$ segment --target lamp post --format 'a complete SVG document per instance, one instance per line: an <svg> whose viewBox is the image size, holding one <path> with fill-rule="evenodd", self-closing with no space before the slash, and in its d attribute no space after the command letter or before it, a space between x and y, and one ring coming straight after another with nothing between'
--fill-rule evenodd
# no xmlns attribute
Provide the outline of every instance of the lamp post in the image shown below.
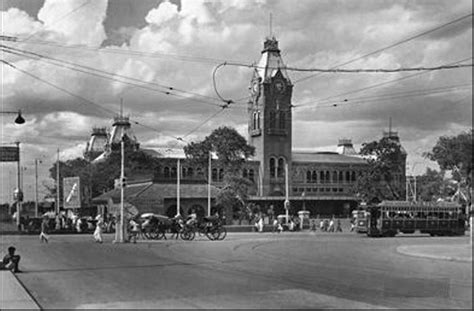
<svg viewBox="0 0 474 311"><path fill-rule="evenodd" d="M1 111L0 113L3 114L17 114L17 116L14 121L17 124L23 124L25 123L25 119L22 116L21 110L17 110L19 111Z"/></svg>

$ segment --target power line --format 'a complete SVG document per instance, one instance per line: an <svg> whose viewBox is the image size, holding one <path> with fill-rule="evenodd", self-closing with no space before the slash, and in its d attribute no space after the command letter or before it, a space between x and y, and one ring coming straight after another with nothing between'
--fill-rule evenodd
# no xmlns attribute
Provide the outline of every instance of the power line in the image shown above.
<svg viewBox="0 0 474 311"><path fill-rule="evenodd" d="M3 60L0 60L0 62L1 62L22 73L33 78L42 82L69 95L78 99L82 101L81 102L86 104L91 105L99 109L108 113L112 112L113 114L114 112L99 105L81 96L71 92L67 90L41 78L22 69L21 69L7 61Z"/></svg>
<svg viewBox="0 0 474 311"><path fill-rule="evenodd" d="M216 98L209 96L183 90L170 86L166 86L158 83L145 81L123 75L108 72L103 70L82 65L63 60L50 57L40 54L10 47L4 45L0 45L4 50L5 52L15 54L11 52L14 51L19 52L27 55L16 55L32 58L36 60L43 61L57 66L95 76L138 87L162 93L162 94L182 97L188 99L188 96L177 94L176 92L199 97L219 101ZM194 98L190 101L194 101L215 106L222 106L219 104L201 100L197 98ZM113 77L118 77L124 79L144 84L144 85L133 83L126 81L119 80ZM150 85L159 87L164 89L167 91L163 91L148 87L145 85ZM87 70L85 71L77 68L79 68Z"/></svg>
<svg viewBox="0 0 474 311"><path fill-rule="evenodd" d="M106 115L110 117L110 114L115 115L115 112L111 110L105 108L97 104L96 103L81 96L73 93L65 89L47 81L37 76L23 70L5 60L0 60L3 63L23 73L24 74L29 76L40 81L69 95L76 98L81 100L82 102L86 104L91 105L102 110L103 111L111 113ZM145 125L139 122L132 120L130 120L134 123L141 126L161 133L160 131L150 126ZM169 136L167 136L174 139L178 139L177 137Z"/></svg>
<svg viewBox="0 0 474 311"><path fill-rule="evenodd" d="M350 98L346 98L342 100L326 101L313 102L313 103L324 104L329 104L329 107L336 106L341 106L341 104L345 104L364 103L368 102L388 100L395 99L406 98L418 96L426 96L443 93L456 91L460 91L468 89L472 89L472 84L465 84L460 86L448 87L443 87L431 89L419 90L387 94L377 95L362 97ZM312 103L308 103L300 105L295 105L296 108L303 107L310 105ZM317 107L322 107L318 105Z"/></svg>
<svg viewBox="0 0 474 311"><path fill-rule="evenodd" d="M339 67L344 66L357 61L365 58L369 56L377 54L383 51L394 47L410 41L418 38L433 32L450 25L454 24L470 17L474 14L471 13L446 23L413 36L407 38L374 51L348 61L337 65L333 67L333 69ZM312 78L318 75L311 75L306 77L294 81L294 84Z"/></svg>
<svg viewBox="0 0 474 311"><path fill-rule="evenodd" d="M337 98L351 94L357 93L389 84L397 82L419 76L431 72L429 71L424 71L402 77L387 81L370 85L362 88L349 91L336 95L329 96L319 100L312 100L298 106L300 106L305 105L309 103L313 103L317 101L321 102L322 101L326 101L333 98ZM472 57L470 57L454 62L450 63L447 65L452 65L464 62L472 59Z"/></svg>
<svg viewBox="0 0 474 311"><path fill-rule="evenodd" d="M318 68L307 68L287 67L257 66L253 64L238 63L230 62L225 62L218 65L215 69L215 71L221 67L227 65L231 66L252 68L259 69L283 69L287 71L313 72L330 73L395 73L399 72L422 71L434 71L452 69L457 69L469 67L473 67L474 64L449 65L445 65L430 67L410 67L392 68L394 69L386 68L362 68L356 69Z"/></svg>

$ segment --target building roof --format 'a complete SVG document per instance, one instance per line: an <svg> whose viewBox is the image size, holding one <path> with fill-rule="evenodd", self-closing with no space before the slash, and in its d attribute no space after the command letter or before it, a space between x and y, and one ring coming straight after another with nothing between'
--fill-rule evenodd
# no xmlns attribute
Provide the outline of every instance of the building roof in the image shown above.
<svg viewBox="0 0 474 311"><path fill-rule="evenodd" d="M301 162L324 163L336 163L341 164L339 163L356 164L367 164L366 160L358 156L354 156L344 155L334 152L292 152L292 162Z"/></svg>

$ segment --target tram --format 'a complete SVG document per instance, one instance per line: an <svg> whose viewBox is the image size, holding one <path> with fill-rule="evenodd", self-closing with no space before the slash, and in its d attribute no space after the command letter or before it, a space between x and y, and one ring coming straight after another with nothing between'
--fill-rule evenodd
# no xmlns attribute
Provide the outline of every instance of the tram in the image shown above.
<svg viewBox="0 0 474 311"><path fill-rule="evenodd" d="M466 229L465 216L464 211L461 205L453 202L419 202L397 201L384 201L379 204L373 206L369 206L367 215L368 219L367 235L371 237L392 237L399 233L415 233L416 230L422 233L427 233L433 236L443 236L464 235Z"/></svg>

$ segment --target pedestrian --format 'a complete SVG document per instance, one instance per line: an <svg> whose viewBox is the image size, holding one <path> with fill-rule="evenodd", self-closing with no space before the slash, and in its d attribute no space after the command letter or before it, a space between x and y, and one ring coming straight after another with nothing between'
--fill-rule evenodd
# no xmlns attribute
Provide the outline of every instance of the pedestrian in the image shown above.
<svg viewBox="0 0 474 311"><path fill-rule="evenodd" d="M294 231L295 229L295 224L293 220L291 218L289 221L289 231Z"/></svg>
<svg viewBox="0 0 474 311"><path fill-rule="evenodd" d="M4 256L3 260L0 263L0 270L6 270L6 269L10 270L15 273L23 272L19 269L19 262L21 258L19 255L15 255L16 248L14 246L10 246L8 249L8 254Z"/></svg>
<svg viewBox="0 0 474 311"><path fill-rule="evenodd" d="M322 231L326 231L324 230L325 228L325 223L323 219L321 219L320 222L320 230Z"/></svg>
<svg viewBox="0 0 474 311"><path fill-rule="evenodd" d="M278 231L278 227L279 223L278 219L275 218L273 221L273 225L272 232L274 233Z"/></svg>
<svg viewBox="0 0 474 311"><path fill-rule="evenodd" d="M315 232L317 230L316 221L315 219L312 219L311 223L310 230L311 231Z"/></svg>
<svg viewBox="0 0 474 311"><path fill-rule="evenodd" d="M337 219L336 230L336 232L343 232L341 225L341 223L340 219Z"/></svg>
<svg viewBox="0 0 474 311"><path fill-rule="evenodd" d="M332 218L329 223L329 227L328 230L329 232L333 232L335 231L334 228L335 230L334 225L334 218Z"/></svg>
<svg viewBox="0 0 474 311"><path fill-rule="evenodd" d="M45 242L48 243L49 238L47 234L48 230L48 218L44 216L41 225L41 231L39 237L41 242Z"/></svg>
<svg viewBox="0 0 474 311"><path fill-rule="evenodd" d="M133 242L134 243L136 243L138 236L140 233L140 228L141 226L137 219L132 218L129 222L130 231L129 236L129 240Z"/></svg>
<svg viewBox="0 0 474 311"><path fill-rule="evenodd" d="M102 235L103 229L103 225L104 223L102 218L100 214L96 217L97 222L93 236L96 243L103 243Z"/></svg>

